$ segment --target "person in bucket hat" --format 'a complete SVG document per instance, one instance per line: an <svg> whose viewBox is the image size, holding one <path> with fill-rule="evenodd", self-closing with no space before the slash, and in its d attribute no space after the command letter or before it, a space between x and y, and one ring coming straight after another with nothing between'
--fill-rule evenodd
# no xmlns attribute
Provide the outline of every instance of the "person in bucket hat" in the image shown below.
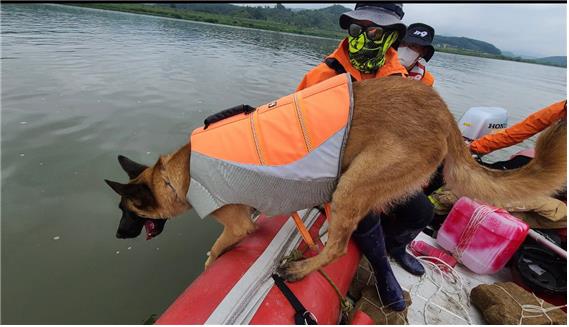
<svg viewBox="0 0 569 327"><path fill-rule="evenodd" d="M363 2L365 3L357 3L354 10L341 15L339 21L341 28L350 31L350 25L354 23L366 26L377 26L387 31L397 31L397 41L400 41L404 36L406 32L406 26L401 21L404 15L403 5L399 3Z"/></svg>
<svg viewBox="0 0 569 327"><path fill-rule="evenodd" d="M307 73L297 88L298 91L336 75L347 72L351 74L353 79L357 81L373 78L379 78L392 75L407 76L407 71L399 62L396 49L405 34L406 28L401 21L404 15L402 3L387 3L368 2L364 3L357 3L354 10L341 15L339 21L340 26L348 31L348 36L341 41L337 49L320 64Z"/></svg>
<svg viewBox="0 0 569 327"><path fill-rule="evenodd" d="M341 41L337 49L321 63L306 74L297 88L298 91L342 73L350 73L354 81L395 76L407 77L407 70L399 61L396 49L405 35L406 27L401 21L404 15L402 3L379 3L367 2L357 3L354 10L341 15L339 21L340 26L348 31L348 36ZM386 215L370 212L362 220L352 237L360 249L370 262L376 276L378 292L385 306L396 311L403 311L406 306L403 296L403 292L391 268L388 253L409 272L418 275L424 274L424 269L418 261L406 253L405 247L433 217L433 209L424 192L419 192L390 210ZM369 169L375 169L371 165Z"/></svg>
<svg viewBox="0 0 569 327"><path fill-rule="evenodd" d="M426 69L426 64L432 57L435 51L434 47L432 45L435 33L435 29L426 24L420 23L415 23L408 26L406 34L398 49L398 55L400 62L407 70L409 74L409 78L419 80L427 85L432 86L434 83L434 77Z"/></svg>

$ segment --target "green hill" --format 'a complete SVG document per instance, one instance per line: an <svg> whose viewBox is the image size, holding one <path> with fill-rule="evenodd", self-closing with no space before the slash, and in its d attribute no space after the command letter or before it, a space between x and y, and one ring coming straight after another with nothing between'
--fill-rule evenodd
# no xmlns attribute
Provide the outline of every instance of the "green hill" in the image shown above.
<svg viewBox="0 0 569 327"><path fill-rule="evenodd" d="M455 37L435 35L433 42L433 46L436 48L445 49L463 49L483 53L495 55L500 55L502 54L500 50L490 43L474 39L463 37Z"/></svg>
<svg viewBox="0 0 569 327"><path fill-rule="evenodd" d="M237 19L251 19L279 24L285 24L300 29L305 29L314 30L318 29L331 32L343 33L337 22L340 14L351 10L340 5L335 5L321 9L315 10L306 10L294 11L285 7L279 3L276 7L238 6L229 4L197 3L172 3L170 4L157 4L157 6L165 6L185 10L230 16Z"/></svg>
<svg viewBox="0 0 569 327"><path fill-rule="evenodd" d="M66 4L86 7L176 18L197 21L293 33L319 36L339 39L346 36L346 32L339 27L338 20L341 14L351 10L340 5L333 5L320 9L314 9L292 10L279 3L274 7L240 6L224 3L74 3L66 3ZM436 35L433 44L437 51L474 56L534 63L566 67L566 57L550 57L538 59L524 59L503 54L500 49L487 42L464 37L444 36Z"/></svg>
<svg viewBox="0 0 569 327"><path fill-rule="evenodd" d="M567 67L567 56L553 56L551 57L547 57L534 59L535 62L544 64L548 64L563 67Z"/></svg>

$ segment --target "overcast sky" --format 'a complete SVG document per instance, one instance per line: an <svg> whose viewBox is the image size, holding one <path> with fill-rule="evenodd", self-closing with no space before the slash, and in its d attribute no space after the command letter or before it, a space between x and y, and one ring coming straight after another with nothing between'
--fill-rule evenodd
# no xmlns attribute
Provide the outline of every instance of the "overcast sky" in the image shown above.
<svg viewBox="0 0 569 327"><path fill-rule="evenodd" d="M491 43L503 51L508 51L523 55L540 57L566 55L567 45L567 39L566 4L404 4L405 15L402 21L408 25L415 22L422 22L433 26L438 34L448 36L462 36L477 39ZM316 4L284 3L284 7L313 9L326 7L333 4ZM353 8L354 4L339 3L348 8Z"/></svg>

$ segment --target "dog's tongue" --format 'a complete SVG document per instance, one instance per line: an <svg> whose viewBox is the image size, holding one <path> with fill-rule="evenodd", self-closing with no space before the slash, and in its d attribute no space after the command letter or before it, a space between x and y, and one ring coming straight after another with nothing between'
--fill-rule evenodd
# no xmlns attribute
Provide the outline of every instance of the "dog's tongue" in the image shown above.
<svg viewBox="0 0 569 327"><path fill-rule="evenodd" d="M149 240L156 236L155 231L156 233L156 226L153 220L154 219L145 219L146 238L146 240Z"/></svg>

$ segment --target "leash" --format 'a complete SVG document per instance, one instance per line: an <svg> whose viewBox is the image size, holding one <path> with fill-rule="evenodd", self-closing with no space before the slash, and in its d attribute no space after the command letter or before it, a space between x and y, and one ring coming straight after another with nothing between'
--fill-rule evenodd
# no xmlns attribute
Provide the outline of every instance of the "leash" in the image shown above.
<svg viewBox="0 0 569 327"><path fill-rule="evenodd" d="M354 307L351 301L342 295L339 289L332 279L331 279L325 271L321 269L318 269L319 273L324 277L333 288L339 298L341 307L341 311L346 314L353 310Z"/></svg>
<svg viewBox="0 0 569 327"><path fill-rule="evenodd" d="M313 250L315 251L319 250L306 226L304 224L302 219L297 212L293 212L291 215L296 226L306 244ZM326 203L322 206L324 206L324 213L327 219L330 220L331 214L331 210L330 203Z"/></svg>
<svg viewBox="0 0 569 327"><path fill-rule="evenodd" d="M306 244L310 247L310 249L314 251L318 251L318 248L309 232L307 228L304 224L301 218L297 212L293 212L292 215L291 215L297 228Z"/></svg>

